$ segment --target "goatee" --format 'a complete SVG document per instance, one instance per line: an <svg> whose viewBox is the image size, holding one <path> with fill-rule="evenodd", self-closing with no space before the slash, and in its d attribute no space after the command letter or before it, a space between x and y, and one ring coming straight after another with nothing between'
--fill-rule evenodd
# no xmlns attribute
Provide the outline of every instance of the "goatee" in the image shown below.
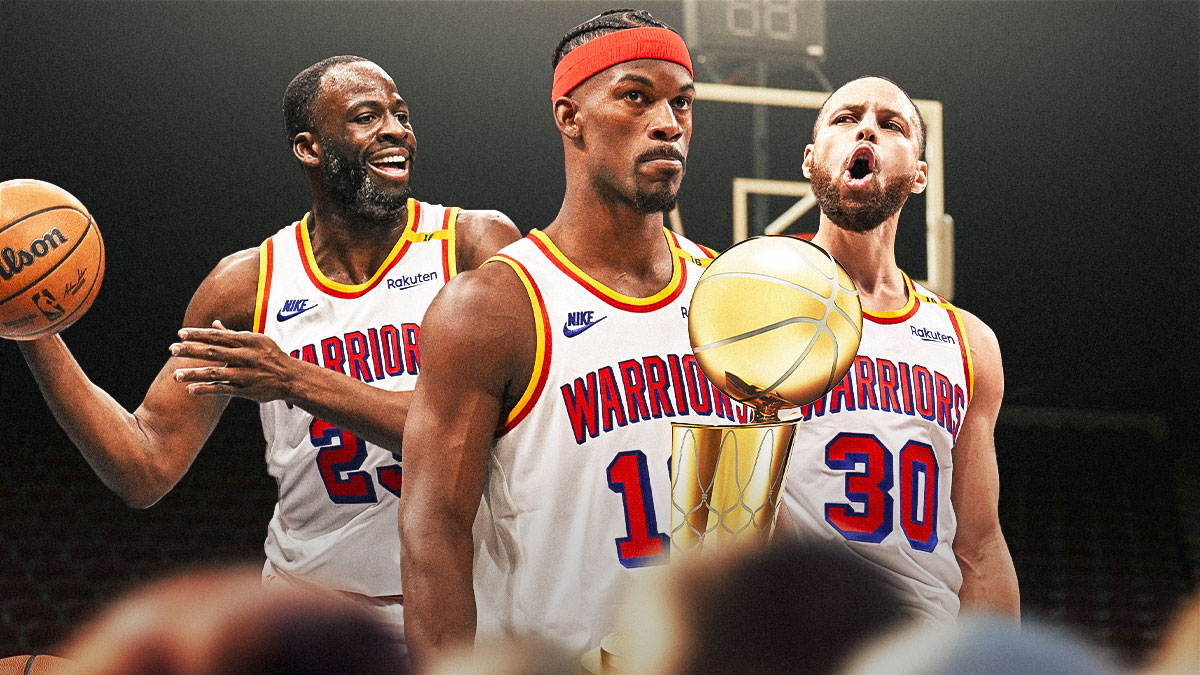
<svg viewBox="0 0 1200 675"><path fill-rule="evenodd" d="M821 210L835 225L852 232L863 233L873 230L900 210L906 201L915 180L915 176L900 176L883 185L875 184L869 196L864 200L848 204L843 201L839 188L829 170L819 165L813 165L811 187Z"/></svg>
<svg viewBox="0 0 1200 675"><path fill-rule="evenodd" d="M650 193L644 192L637 192L634 197L634 206L639 212L650 214L671 212L677 204L678 193L668 189Z"/></svg>

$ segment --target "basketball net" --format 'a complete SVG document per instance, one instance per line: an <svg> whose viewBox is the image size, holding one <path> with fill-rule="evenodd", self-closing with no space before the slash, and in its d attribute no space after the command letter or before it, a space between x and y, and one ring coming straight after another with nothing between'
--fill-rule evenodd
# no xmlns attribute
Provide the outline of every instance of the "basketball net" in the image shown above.
<svg viewBox="0 0 1200 675"><path fill-rule="evenodd" d="M735 541L760 541L770 537L774 529L789 461L796 422L724 426L672 424L671 556L699 552L707 547L727 545Z"/></svg>

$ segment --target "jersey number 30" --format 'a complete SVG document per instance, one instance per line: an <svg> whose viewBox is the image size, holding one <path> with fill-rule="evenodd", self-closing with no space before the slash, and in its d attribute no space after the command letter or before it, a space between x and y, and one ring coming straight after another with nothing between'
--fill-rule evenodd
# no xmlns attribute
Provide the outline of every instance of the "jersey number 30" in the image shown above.
<svg viewBox="0 0 1200 675"><path fill-rule="evenodd" d="M330 499L335 503L342 504L374 503L378 501L373 478L369 472L361 469L368 456L366 443L354 434L319 419L314 419L310 426L310 440L314 447L319 448L315 461ZM401 492L402 476L400 463L376 467L375 477L380 485L399 498Z"/></svg>
<svg viewBox="0 0 1200 675"><path fill-rule="evenodd" d="M893 454L872 434L840 433L826 446L825 463L831 469L847 472L845 483L845 496L852 503L825 503L825 520L847 540L877 543L883 541L893 530L894 483ZM939 467L931 445L911 440L900 449L899 470L900 525L912 549L927 552L933 551L937 544L938 482Z"/></svg>

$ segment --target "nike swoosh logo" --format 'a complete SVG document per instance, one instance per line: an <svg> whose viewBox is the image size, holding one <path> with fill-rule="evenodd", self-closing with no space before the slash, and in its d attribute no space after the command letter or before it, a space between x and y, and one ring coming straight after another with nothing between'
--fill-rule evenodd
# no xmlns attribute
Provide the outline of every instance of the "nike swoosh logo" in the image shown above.
<svg viewBox="0 0 1200 675"><path fill-rule="evenodd" d="M297 310L286 312L282 309L279 310L277 314L277 321L282 322L294 318L307 311L315 308L317 305L309 305Z"/></svg>
<svg viewBox="0 0 1200 675"><path fill-rule="evenodd" d="M607 317L602 317L578 327L573 328L566 324L563 327L563 333L565 337L570 338L574 337L594 326Z"/></svg>

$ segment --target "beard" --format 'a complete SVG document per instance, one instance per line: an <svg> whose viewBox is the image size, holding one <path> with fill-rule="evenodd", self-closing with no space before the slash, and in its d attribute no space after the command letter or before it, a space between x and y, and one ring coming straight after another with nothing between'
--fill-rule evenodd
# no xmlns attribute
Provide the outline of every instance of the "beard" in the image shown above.
<svg viewBox="0 0 1200 675"><path fill-rule="evenodd" d="M336 202L365 220L389 226L406 213L407 201L412 191L406 186L401 192L392 192L385 190L377 184L369 173L365 162L354 157L352 153L330 139L323 139L326 151L321 160L321 170L330 194Z"/></svg>
<svg viewBox="0 0 1200 675"><path fill-rule="evenodd" d="M837 184L827 168L814 164L812 171L812 190L821 211L837 226L850 232L865 233L874 229L899 211L906 201L915 181L915 176L900 176L883 185L876 184L866 200L849 205L843 201Z"/></svg>
<svg viewBox="0 0 1200 675"><path fill-rule="evenodd" d="M631 195L629 189L621 186L619 181L614 173L606 169L592 178L592 184L597 192L616 202L627 204L639 212L646 214L668 213L676 207L678 196L678 188L669 184L662 184L659 188L647 189L639 186L633 188Z"/></svg>
<svg viewBox="0 0 1200 675"><path fill-rule="evenodd" d="M633 203L635 209L645 214L665 213L673 210L677 204L678 192L668 187L654 192L637 191L634 196Z"/></svg>

